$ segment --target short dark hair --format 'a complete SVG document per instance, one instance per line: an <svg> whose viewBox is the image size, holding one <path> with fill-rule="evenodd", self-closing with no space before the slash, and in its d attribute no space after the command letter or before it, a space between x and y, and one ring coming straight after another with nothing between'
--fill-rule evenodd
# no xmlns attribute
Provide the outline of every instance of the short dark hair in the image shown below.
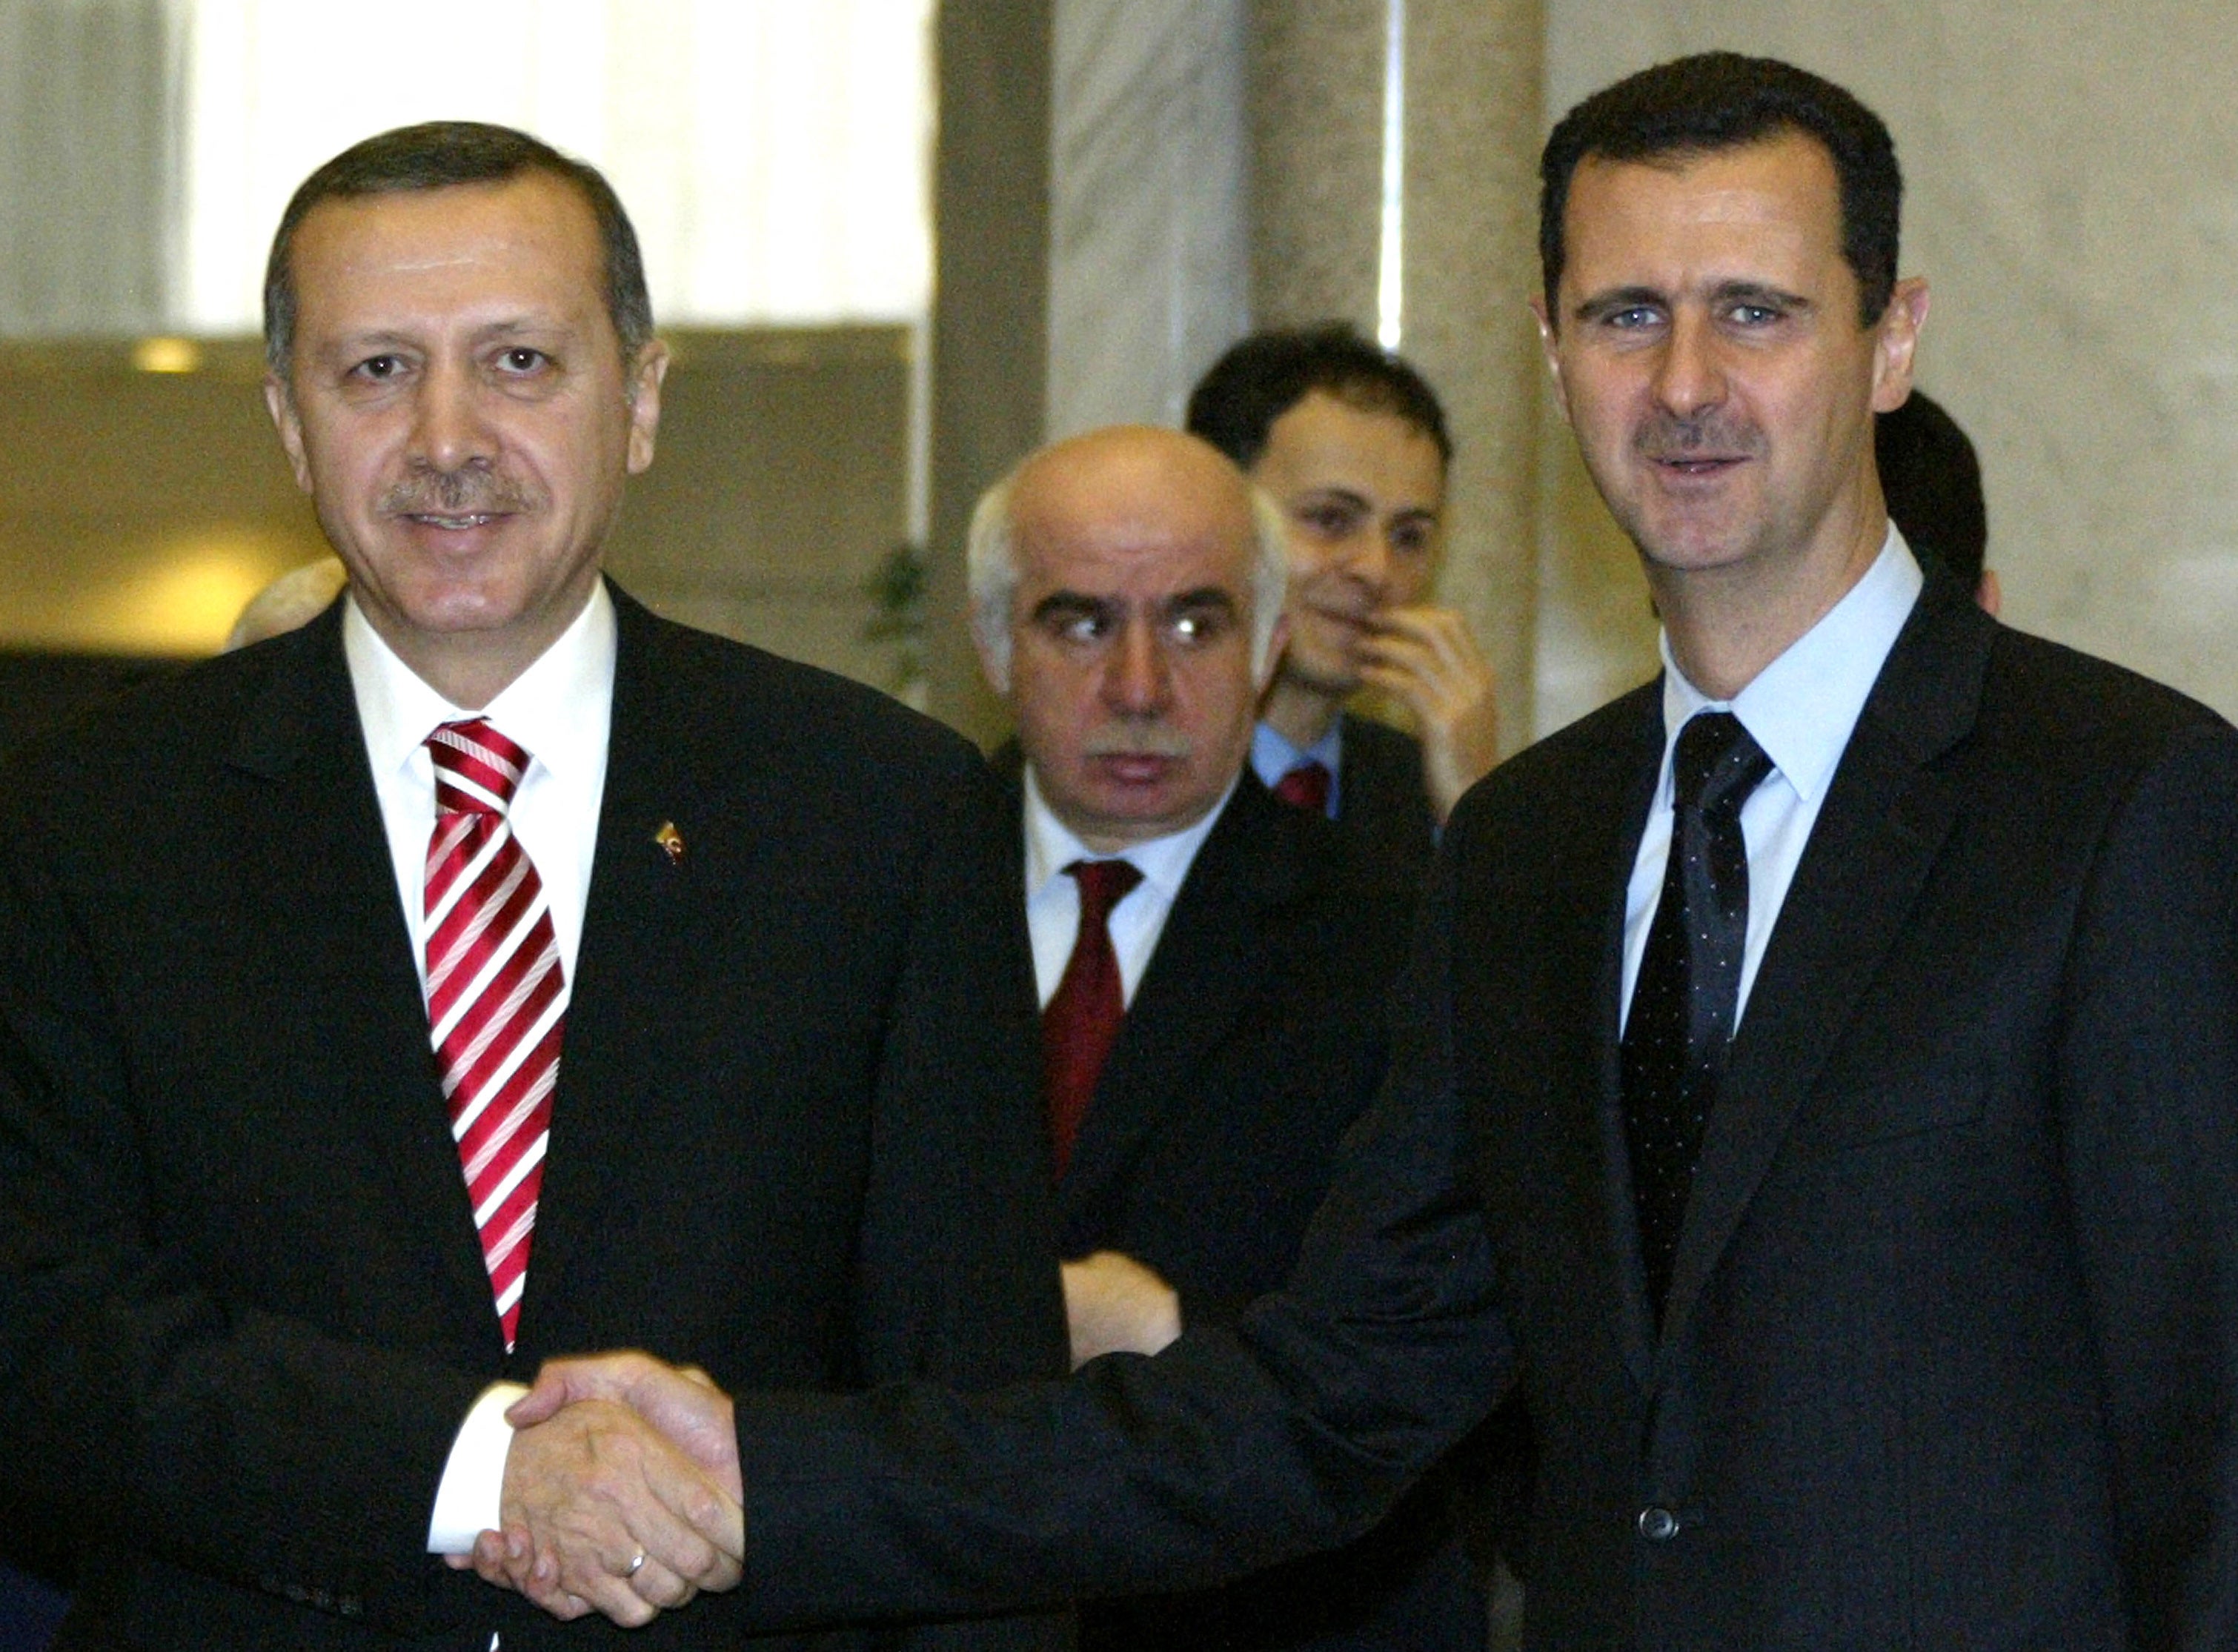
<svg viewBox="0 0 2238 1652"><path fill-rule="evenodd" d="M1905 402L1891 412L1877 415L1875 425L1876 459L1888 512L1910 547L1925 561L1943 567L1971 591L1980 585L1985 563L1988 528L1981 471L1974 444L1948 412L1923 393L1915 389Z"/></svg>
<svg viewBox="0 0 2238 1652"><path fill-rule="evenodd" d="M1842 252L1859 286L1862 325L1876 324L1888 306L1897 277L1902 181L1891 136L1882 120L1844 89L1778 60L1715 51L1673 60L1632 75L1577 104L1553 129L1542 152L1539 238L1544 295L1549 324L1559 328L1557 292L1566 258L1564 216L1573 176L1579 163L1591 156L1614 162L1659 162L1731 149L1796 131L1818 141L1832 158L1839 189Z"/></svg>
<svg viewBox="0 0 2238 1652"><path fill-rule="evenodd" d="M546 172L579 189L596 220L604 255L606 302L626 363L633 362L653 337L654 326L638 241L619 199L599 169L514 129L481 122L433 122L391 129L362 141L326 162L299 186L282 214L269 254L264 288L264 328L268 368L285 381L297 312L291 256L293 236L309 212L324 201L505 182L529 170Z"/></svg>
<svg viewBox="0 0 2238 1652"><path fill-rule="evenodd" d="M1251 335L1228 349L1202 377L1189 397L1185 419L1186 430L1210 442L1247 473L1259 461L1275 421L1316 389L1362 410L1392 413L1433 439L1444 462L1450 463L1453 449L1442 408L1427 381L1407 361L1364 338L1347 322L1333 322L1303 328L1268 330Z"/></svg>

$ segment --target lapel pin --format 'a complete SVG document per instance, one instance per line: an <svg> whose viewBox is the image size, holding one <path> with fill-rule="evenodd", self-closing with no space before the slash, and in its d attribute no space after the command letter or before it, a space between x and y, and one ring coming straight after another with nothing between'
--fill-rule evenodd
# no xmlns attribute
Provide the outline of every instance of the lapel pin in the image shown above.
<svg viewBox="0 0 2238 1652"><path fill-rule="evenodd" d="M685 853L685 842L672 821L664 821L652 834L653 840L665 855L672 866L681 865Z"/></svg>

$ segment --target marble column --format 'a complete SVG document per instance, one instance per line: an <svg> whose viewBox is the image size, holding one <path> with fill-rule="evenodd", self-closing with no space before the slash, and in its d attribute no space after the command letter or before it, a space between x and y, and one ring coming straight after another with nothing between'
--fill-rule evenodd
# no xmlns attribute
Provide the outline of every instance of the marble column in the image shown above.
<svg viewBox="0 0 2238 1652"><path fill-rule="evenodd" d="M1243 0L1056 0L1052 108L1048 434L1055 438L1111 422L1178 423L1194 380L1248 324L1248 249L1245 225L1246 136Z"/></svg>
<svg viewBox="0 0 2238 1652"><path fill-rule="evenodd" d="M971 0L938 6L936 43L940 126L935 161L936 289L930 331L931 361L927 674L930 707L938 716L981 740L1000 733L1003 714L982 685L965 625L964 536L977 494L1043 436L1049 302L1049 170L1054 0Z"/></svg>
<svg viewBox="0 0 2238 1652"><path fill-rule="evenodd" d="M0 127L0 331L13 335L125 335L161 329L166 321L166 270L176 225L181 43L164 0L0 0L0 106L10 113Z"/></svg>
<svg viewBox="0 0 2238 1652"><path fill-rule="evenodd" d="M1398 347L1427 375L1445 402L1456 443L1440 595L1467 615L1501 685L1503 746L1513 751L1533 736L1539 414L1543 375L1526 303L1536 285L1535 164L1541 133L1543 13L1540 0L1253 0L1251 50L1253 301L1260 325L1288 325L1341 316L1374 336L1387 306L1383 264L1387 69L1394 47L1400 52Z"/></svg>

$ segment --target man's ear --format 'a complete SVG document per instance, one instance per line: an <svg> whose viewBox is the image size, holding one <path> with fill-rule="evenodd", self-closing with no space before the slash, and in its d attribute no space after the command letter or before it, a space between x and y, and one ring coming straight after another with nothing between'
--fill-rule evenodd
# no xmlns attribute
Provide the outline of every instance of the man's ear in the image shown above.
<svg viewBox="0 0 2238 1652"><path fill-rule="evenodd" d="M1552 320L1543 295L1536 295L1528 301L1538 330L1543 355L1551 375L1556 404L1566 425L1570 418L1559 351L1559 334Z"/></svg>
<svg viewBox="0 0 2238 1652"><path fill-rule="evenodd" d="M1877 413L1890 412L1901 405L1910 393L1917 343L1929 311L1930 295L1925 278L1911 277L1897 282L1876 329L1872 409Z"/></svg>
<svg viewBox="0 0 2238 1652"><path fill-rule="evenodd" d="M264 399L298 486L306 494L312 493L312 483L306 456L300 419L289 386L275 374L268 373L263 381Z"/></svg>
<svg viewBox="0 0 2238 1652"><path fill-rule="evenodd" d="M975 610L969 616L969 627L983 679L995 694L1007 700L1010 684L1010 657L1015 647L1015 640L1006 637L997 640L990 635L986 624L987 617ZM1010 642L1010 647L1001 647L1002 642Z"/></svg>
<svg viewBox="0 0 2238 1652"><path fill-rule="evenodd" d="M652 461L660 410L661 390L670 358L665 344L657 337L647 343L629 375L627 395L630 420L626 468L630 474L642 474Z"/></svg>

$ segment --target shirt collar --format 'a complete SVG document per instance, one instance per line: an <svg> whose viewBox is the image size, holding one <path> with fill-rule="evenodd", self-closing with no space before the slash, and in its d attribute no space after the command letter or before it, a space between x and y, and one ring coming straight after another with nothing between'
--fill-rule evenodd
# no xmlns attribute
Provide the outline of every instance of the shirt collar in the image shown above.
<svg viewBox="0 0 2238 1652"><path fill-rule="evenodd" d="M1030 762L1024 768L1024 825L1027 899L1030 903L1075 860L1111 858L1091 852L1059 820L1041 794ZM1175 833L1129 846L1120 856L1133 864L1162 899L1169 904L1177 895L1196 853L1224 810L1241 778L1240 771L1217 804L1195 823Z"/></svg>
<svg viewBox="0 0 2238 1652"><path fill-rule="evenodd" d="M1322 736L1308 747L1300 748L1271 725L1262 720L1255 726L1250 764L1258 778L1271 788L1290 770L1309 762L1320 762L1334 778L1341 773L1343 718L1341 714L1333 720Z"/></svg>
<svg viewBox="0 0 2238 1652"><path fill-rule="evenodd" d="M1667 780L1670 746L1685 720L1702 709L1731 709L1770 758L1778 772L1804 801L1817 802L1830 782L1874 683L1924 583L1918 565L1891 521L1879 554L1862 578L1829 612L1728 701L1712 700L1686 679L1672 655L1666 632L1659 641L1663 661Z"/></svg>
<svg viewBox="0 0 2238 1652"><path fill-rule="evenodd" d="M527 750L536 763L564 777L599 760L605 748L617 648L615 609L602 580L577 618L534 662L478 713L458 707L425 682L396 654L361 613L352 593L346 599L342 620L344 647L370 761L380 773L412 766L433 729L443 723L481 715Z"/></svg>

